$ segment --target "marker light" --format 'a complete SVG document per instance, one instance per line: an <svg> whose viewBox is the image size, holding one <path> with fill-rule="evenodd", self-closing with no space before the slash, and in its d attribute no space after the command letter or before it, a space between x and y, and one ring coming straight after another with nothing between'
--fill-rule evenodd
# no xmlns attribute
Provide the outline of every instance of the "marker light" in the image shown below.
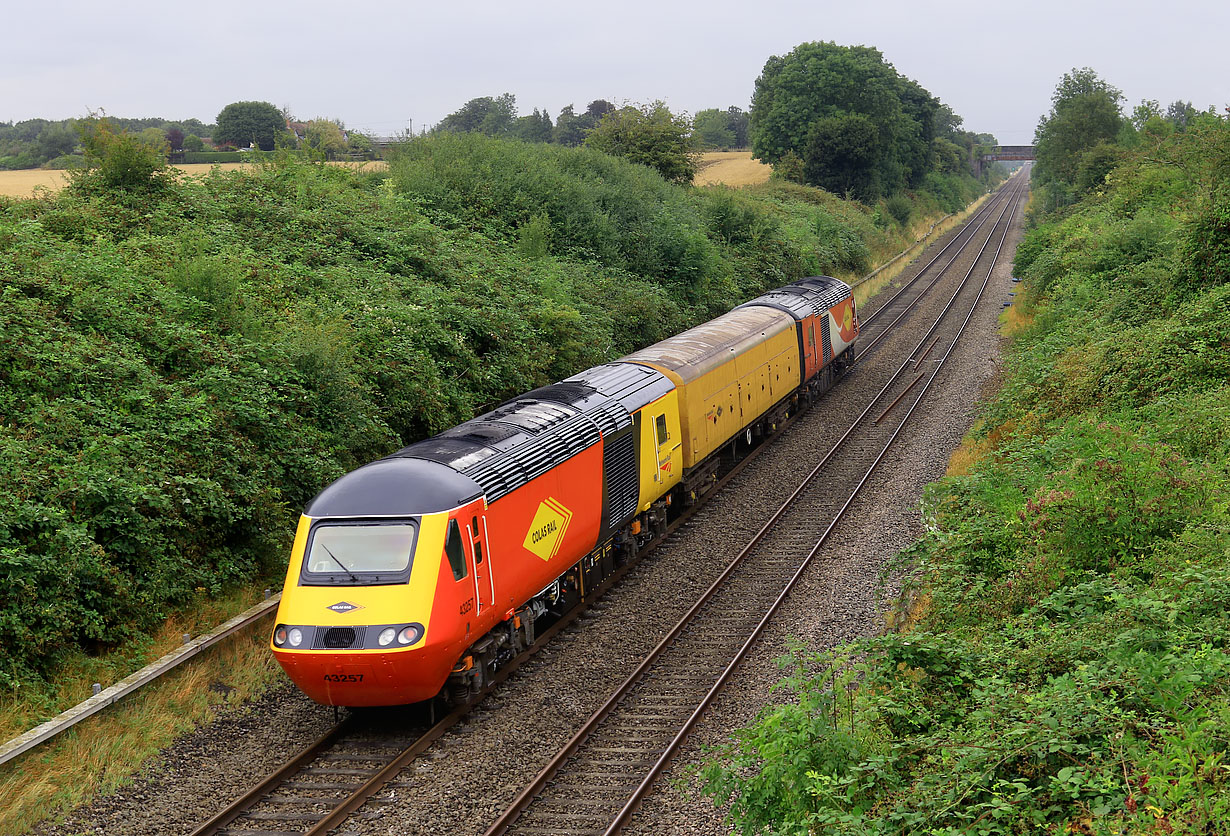
<svg viewBox="0 0 1230 836"><path fill-rule="evenodd" d="M381 632L378 638L378 641L381 647L387 646L392 643L397 633L396 629L392 627L388 627Z"/></svg>
<svg viewBox="0 0 1230 836"><path fill-rule="evenodd" d="M406 645L413 644L421 638L421 629L416 625L410 625L402 630L397 637L399 643Z"/></svg>
<svg viewBox="0 0 1230 836"><path fill-rule="evenodd" d="M278 647L285 645L288 637L286 627L279 625L275 631L274 636L274 642Z"/></svg>
<svg viewBox="0 0 1230 836"><path fill-rule="evenodd" d="M303 632L298 628L292 628L289 632L289 642L291 646L297 647L303 642Z"/></svg>

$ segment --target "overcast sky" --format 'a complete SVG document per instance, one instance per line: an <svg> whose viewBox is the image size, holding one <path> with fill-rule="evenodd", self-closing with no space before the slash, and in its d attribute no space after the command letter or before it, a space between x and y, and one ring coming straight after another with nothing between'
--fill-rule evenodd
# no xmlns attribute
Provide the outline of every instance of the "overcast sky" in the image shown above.
<svg viewBox="0 0 1230 836"><path fill-rule="evenodd" d="M1028 143L1061 75L1074 67L1089 66L1127 95L1127 111L1142 99L1190 100L1200 109L1230 105L1230 3L1218 2L1120 0L1114 3L1051 0L938 2L834 2L625 0L605 3L465 0L345 3L310 0L231 3L48 0L10 5L3 13L7 31L0 57L0 121L74 117L99 108L114 116L214 119L223 106L237 100L262 100L289 107L298 118L332 117L353 128L384 135L431 125L473 97L513 92L522 115L539 106L554 116L570 102L580 110L592 99L639 103L662 99L677 111L749 106L755 80L769 56L785 54L801 42L824 40L877 47L899 72L916 80L960 114L969 130L994 133L1004 144Z"/></svg>

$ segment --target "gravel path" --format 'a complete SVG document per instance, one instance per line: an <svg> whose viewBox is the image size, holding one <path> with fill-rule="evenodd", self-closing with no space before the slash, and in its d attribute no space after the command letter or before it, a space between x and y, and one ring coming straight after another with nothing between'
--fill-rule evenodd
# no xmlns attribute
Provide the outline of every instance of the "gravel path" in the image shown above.
<svg viewBox="0 0 1230 836"><path fill-rule="evenodd" d="M584 616L501 687L464 724L448 734L386 790L380 804L369 804L342 832L352 834L479 834L676 621L832 443L896 364L918 338L891 337L698 514ZM723 832L720 813L704 798L679 789L703 750L752 720L771 697L769 689L781 676L775 661L791 636L819 648L879 630L887 592L878 588L881 565L916 537L922 486L943 475L948 457L972 421L978 397L995 381L998 353L997 316L1011 288L1008 265L1019 233L1014 230L980 308L940 379L878 479L867 486L807 577L777 615L766 636L707 715L633 822L633 832L647 834L710 834ZM63 824L35 829L40 836L79 834L183 834L332 725L332 711L313 704L288 686L247 707L222 712L218 721L171 746L128 787L73 812Z"/></svg>

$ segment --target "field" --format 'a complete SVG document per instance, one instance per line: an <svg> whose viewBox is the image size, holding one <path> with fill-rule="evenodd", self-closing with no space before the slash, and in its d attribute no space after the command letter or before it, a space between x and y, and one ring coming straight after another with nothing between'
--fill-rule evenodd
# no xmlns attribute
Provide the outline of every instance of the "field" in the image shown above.
<svg viewBox="0 0 1230 836"><path fill-rule="evenodd" d="M771 167L751 158L751 151L732 151L728 152L708 152L702 156L698 173L694 181L696 185L723 184L736 187L767 182L771 173ZM32 170L0 171L0 196L17 197L31 197L36 189L41 186L56 192L66 184L64 171L34 169ZM244 167L247 163L232 163L210 164L206 163L175 166L187 175L198 175L206 173L216 165L223 170L231 170ZM373 162L359 165L384 166L384 162ZM352 163L334 163L338 165L357 165Z"/></svg>
<svg viewBox="0 0 1230 836"><path fill-rule="evenodd" d="M750 151L730 151L728 152L709 152L702 155L699 166L699 170L694 180L695 185L706 185L723 184L734 187L753 185L765 182L770 178L772 167L752 158Z"/></svg>
<svg viewBox="0 0 1230 836"><path fill-rule="evenodd" d="M57 170L29 169L31 170L0 171L0 196L24 198L32 196L38 187L44 187L56 192L66 184L65 172ZM190 176L207 174L214 166L226 171L246 167L247 163L203 163L180 165L173 167ZM337 162L331 164L357 167L382 167L386 164L380 160L368 163Z"/></svg>

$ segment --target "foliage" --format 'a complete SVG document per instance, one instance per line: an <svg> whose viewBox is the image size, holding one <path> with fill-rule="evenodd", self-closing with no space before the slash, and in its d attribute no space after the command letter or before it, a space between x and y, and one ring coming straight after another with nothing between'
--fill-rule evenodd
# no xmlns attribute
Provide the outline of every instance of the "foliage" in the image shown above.
<svg viewBox="0 0 1230 836"><path fill-rule="evenodd" d="M167 129L164 133L165 137L171 151L179 151L183 150L185 137L183 130L177 127Z"/></svg>
<svg viewBox="0 0 1230 836"><path fill-rule="evenodd" d="M693 136L700 147L717 150L727 150L735 145L735 133L730 130L725 113L716 109L700 110L694 118L693 127Z"/></svg>
<svg viewBox="0 0 1230 836"><path fill-rule="evenodd" d="M679 183L690 183L695 175L697 155L691 144L691 122L686 116L673 114L663 102L659 101L647 105L629 106L606 113L597 126L585 139L585 146L656 169L668 181Z"/></svg>
<svg viewBox="0 0 1230 836"><path fill-rule="evenodd" d="M738 107L733 106L725 110L710 109L699 111L695 116L693 122L693 135L700 147L722 150L747 147L749 143L749 115Z"/></svg>
<svg viewBox="0 0 1230 836"><path fill-rule="evenodd" d="M275 146L276 137L286 130L286 120L281 110L271 103L259 101L241 101L226 105L218 115L212 137L216 146L256 147L264 151L272 151Z"/></svg>
<svg viewBox="0 0 1230 836"><path fill-rule="evenodd" d="M304 139L304 145L309 149L323 155L328 159L333 159L346 152L349 147L347 139L343 132L343 126L336 120L318 118L308 122Z"/></svg>
<svg viewBox="0 0 1230 836"><path fill-rule="evenodd" d="M511 133L518 138L530 142L550 142L552 138L553 126L550 116L546 111L535 108L532 114L517 118L512 126Z"/></svg>
<svg viewBox="0 0 1230 836"><path fill-rule="evenodd" d="M874 200L881 192L880 173L876 166L879 156L879 131L871 119L861 114L821 118L812 123L804 153L804 173L806 181L837 194L852 194L863 200Z"/></svg>
<svg viewBox="0 0 1230 836"><path fill-rule="evenodd" d="M515 96L509 93L496 97L481 97L470 100L457 111L447 116L436 125L434 130L440 132L478 132L491 136L502 136L510 133L517 115Z"/></svg>
<svg viewBox="0 0 1230 836"><path fill-rule="evenodd" d="M1118 151L1117 166L1080 204L1030 232L1019 246L1015 266L1033 322L1011 349L1002 391L986 408L978 438L985 453L964 475L947 478L925 492L923 537L892 568L906 572L906 592L915 603L913 626L821 654L795 649L783 700L714 755L701 772L707 792L730 805L731 822L741 833L1098 833L1230 833L1230 388L1230 226L1224 182L1230 126L1219 120L1171 133L1147 151Z"/></svg>
<svg viewBox="0 0 1230 836"><path fill-rule="evenodd" d="M1066 72L1052 95L1052 109L1040 121L1035 134L1037 163L1036 175L1040 183L1055 181L1068 184L1076 183L1082 155L1100 143L1115 142L1123 122L1120 107L1122 92L1102 79L1089 67Z"/></svg>
<svg viewBox="0 0 1230 836"><path fill-rule="evenodd" d="M91 117L77 122L85 155L85 168L71 170L71 187L82 192L97 191L125 192L138 194L159 191L166 187L169 177L165 157L166 143L160 131L154 138L117 133L108 118Z"/></svg>
<svg viewBox="0 0 1230 836"><path fill-rule="evenodd" d="M204 142L200 137L194 134L187 134L183 140L183 149L187 152L202 152L204 149Z"/></svg>
<svg viewBox="0 0 1230 836"><path fill-rule="evenodd" d="M205 151L199 152L185 151L183 159L184 163L188 164L242 162L245 155L237 151Z"/></svg>
<svg viewBox="0 0 1230 836"><path fill-rule="evenodd" d="M973 175L969 165L976 142L975 135L957 130L962 120L917 83L898 74L877 49L865 46L845 47L828 41L800 44L787 55L770 57L756 82L750 118L752 148L755 156L774 165L792 155L803 160L805 181L842 194L850 192L867 201L920 185L940 164L948 165L944 172ZM949 146L940 146L941 156L936 157L936 139L942 139L967 153L949 153Z"/></svg>

